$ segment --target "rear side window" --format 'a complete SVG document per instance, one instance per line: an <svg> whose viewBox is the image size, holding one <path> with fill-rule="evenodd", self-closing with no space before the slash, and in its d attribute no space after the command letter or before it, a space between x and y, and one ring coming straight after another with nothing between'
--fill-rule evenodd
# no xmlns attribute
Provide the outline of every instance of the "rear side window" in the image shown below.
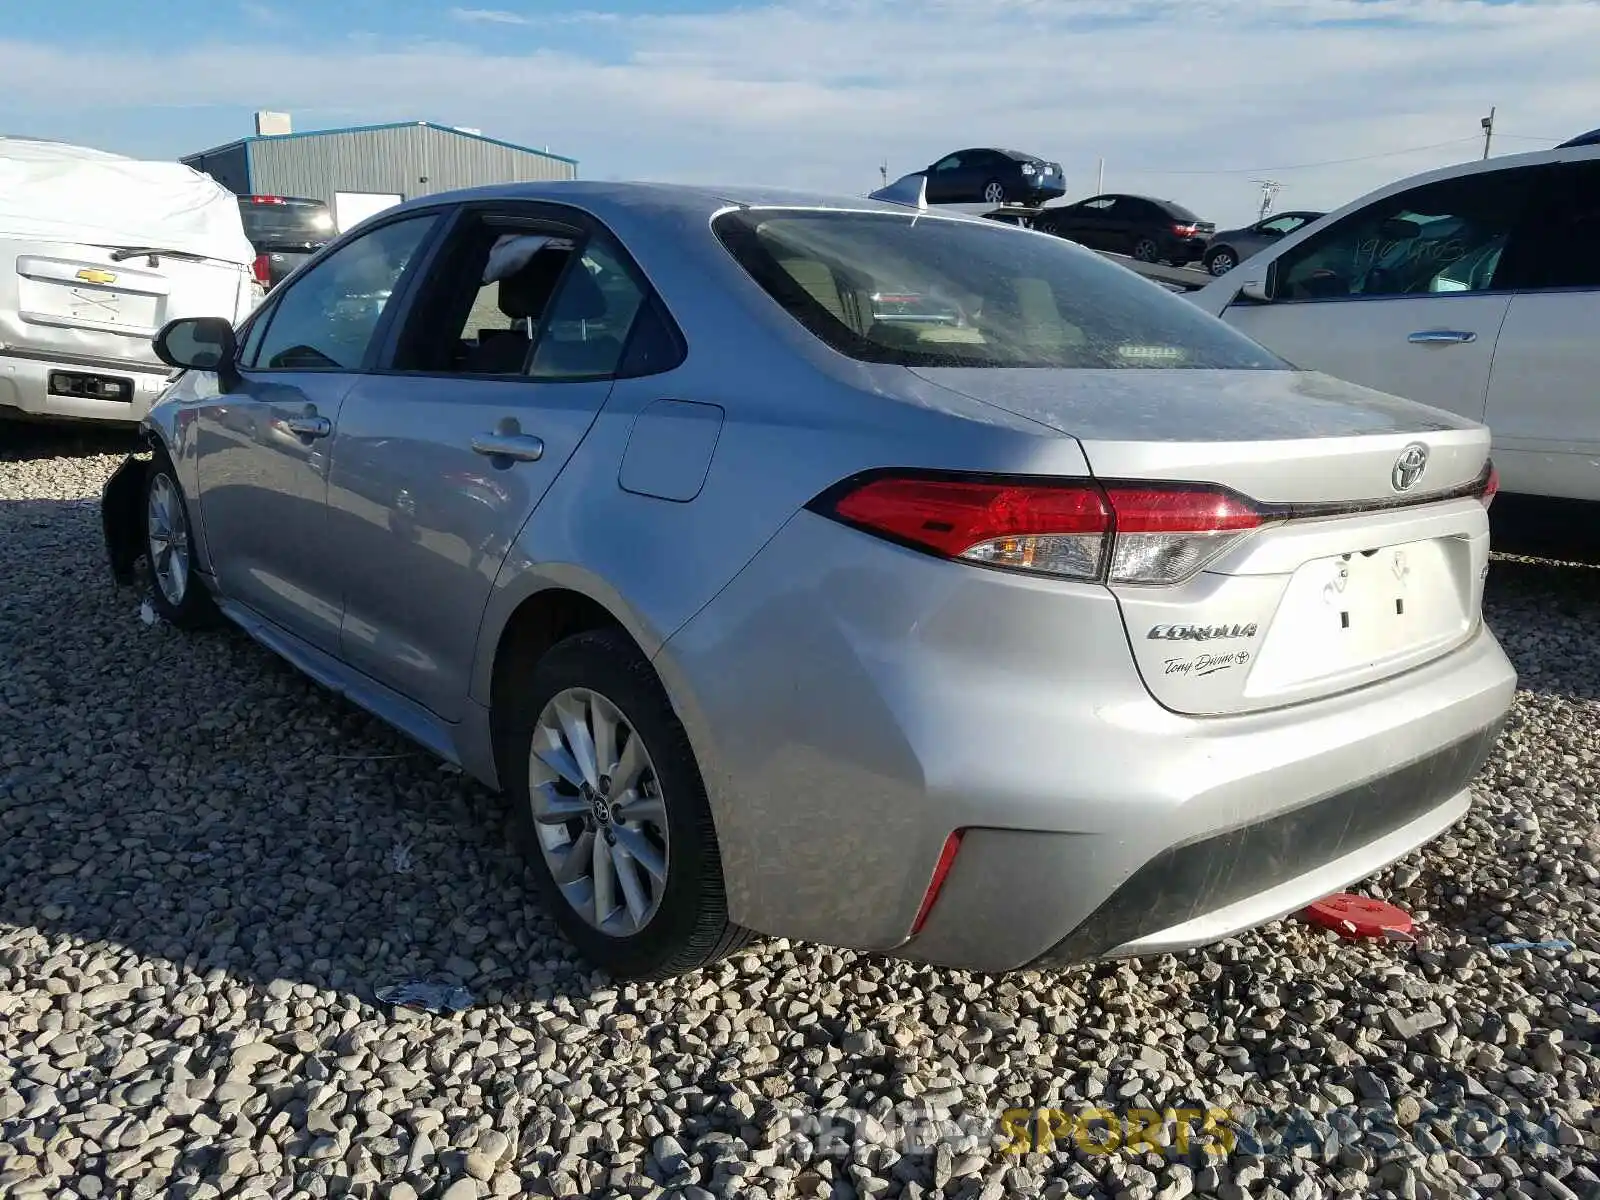
<svg viewBox="0 0 1600 1200"><path fill-rule="evenodd" d="M994 224L912 214L773 209L733 211L715 218L713 230L743 268L795 319L834 350L863 361L935 367L1291 369L1283 360L1184 299L1099 256L1054 238Z"/></svg>
<svg viewBox="0 0 1600 1200"><path fill-rule="evenodd" d="M1600 159L1560 165L1544 181L1542 202L1535 215L1518 285L1528 289L1600 288Z"/></svg>

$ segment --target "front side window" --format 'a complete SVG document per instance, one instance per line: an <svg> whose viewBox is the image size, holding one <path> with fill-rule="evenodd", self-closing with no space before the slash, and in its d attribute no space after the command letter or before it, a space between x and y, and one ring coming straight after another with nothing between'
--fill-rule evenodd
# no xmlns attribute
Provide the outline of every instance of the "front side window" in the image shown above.
<svg viewBox="0 0 1600 1200"><path fill-rule="evenodd" d="M599 378L614 374L647 290L604 234L585 239L575 231L553 226L548 229L489 215L465 218L420 287L389 369L401 372L477 376L532 376L546 380Z"/></svg>
<svg viewBox="0 0 1600 1200"><path fill-rule="evenodd" d="M389 223L352 241L287 285L270 318L249 365L266 370L359 370L363 364L372 338L404 271L437 219L430 213Z"/></svg>
<svg viewBox="0 0 1600 1200"><path fill-rule="evenodd" d="M999 225L912 214L775 210L729 211L716 219L712 228L734 257L790 315L833 349L860 360L918 366L1130 368L1159 367L1290 369L1284 361L1186 300L1153 285L1126 268L1064 242Z"/></svg>
<svg viewBox="0 0 1600 1200"><path fill-rule="evenodd" d="M1512 232L1521 219L1528 196L1527 175L1517 170L1472 175L1419 187L1373 203L1288 251L1278 262L1277 299L1312 300L1357 296L1390 297L1495 289L1500 259Z"/></svg>

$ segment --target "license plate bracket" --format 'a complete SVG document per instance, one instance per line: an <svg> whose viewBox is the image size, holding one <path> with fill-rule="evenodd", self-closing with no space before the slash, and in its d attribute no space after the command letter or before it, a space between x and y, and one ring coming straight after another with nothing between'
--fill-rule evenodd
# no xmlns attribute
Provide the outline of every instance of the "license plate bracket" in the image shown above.
<svg viewBox="0 0 1600 1200"><path fill-rule="evenodd" d="M134 393L134 381L130 378L86 372L62 371L51 371L48 380L48 390L51 395L82 399L87 399L126 403L131 403Z"/></svg>

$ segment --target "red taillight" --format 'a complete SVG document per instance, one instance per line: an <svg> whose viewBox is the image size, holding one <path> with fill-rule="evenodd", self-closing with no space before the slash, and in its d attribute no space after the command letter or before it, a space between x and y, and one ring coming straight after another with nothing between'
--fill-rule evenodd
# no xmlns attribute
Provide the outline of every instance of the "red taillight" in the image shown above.
<svg viewBox="0 0 1600 1200"><path fill-rule="evenodd" d="M1486 482L1481 497L1481 502L1486 509L1490 507L1499 490L1499 482L1498 471L1491 462Z"/></svg>
<svg viewBox="0 0 1600 1200"><path fill-rule="evenodd" d="M1187 579L1234 541L1262 524L1262 517L1248 501L1222 488L1063 481L1050 483L890 474L847 485L835 500L821 499L814 507L857 528L939 556L990 566L1079 579L1166 585Z"/></svg>
<svg viewBox="0 0 1600 1200"><path fill-rule="evenodd" d="M257 282L264 285L270 282L269 260L267 254L258 254L252 264L252 271Z"/></svg>
<svg viewBox="0 0 1600 1200"><path fill-rule="evenodd" d="M957 830L949 835L946 839L910 931L911 935L917 934L924 925L942 886L954 862L961 843L963 831Z"/></svg>
<svg viewBox="0 0 1600 1200"><path fill-rule="evenodd" d="M1191 237L1196 235L1198 231L1198 226L1191 224L1175 224L1172 228L1173 233L1180 237Z"/></svg>
<svg viewBox="0 0 1600 1200"><path fill-rule="evenodd" d="M282 197L271 195L253 195L249 198L253 204L264 205L283 205L288 202Z"/></svg>

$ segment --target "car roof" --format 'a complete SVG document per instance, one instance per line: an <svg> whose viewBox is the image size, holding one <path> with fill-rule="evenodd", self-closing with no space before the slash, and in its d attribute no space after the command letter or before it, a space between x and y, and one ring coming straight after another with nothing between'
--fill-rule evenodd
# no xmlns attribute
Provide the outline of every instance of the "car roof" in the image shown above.
<svg viewBox="0 0 1600 1200"><path fill-rule="evenodd" d="M977 221L981 218L958 212L947 212L936 209L914 210L905 205L846 194L763 186L715 186L623 181L554 180L522 183L501 183L416 197L386 211L432 207L439 204L507 200L536 201L575 206L604 221L608 214L642 216L682 215L707 218L729 208L791 208L898 213L921 211L924 216L950 220Z"/></svg>

